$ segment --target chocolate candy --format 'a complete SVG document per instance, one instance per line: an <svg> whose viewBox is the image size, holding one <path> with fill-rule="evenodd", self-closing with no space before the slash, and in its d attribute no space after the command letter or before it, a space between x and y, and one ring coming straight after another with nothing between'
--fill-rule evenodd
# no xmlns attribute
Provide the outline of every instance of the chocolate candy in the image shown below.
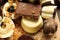
<svg viewBox="0 0 60 40"><path fill-rule="evenodd" d="M55 18L56 10L57 6L45 6L42 8L42 12L41 15L44 19ZM46 9L47 9L47 10L46 11Z"/></svg>
<svg viewBox="0 0 60 40"><path fill-rule="evenodd" d="M8 0L0 0L0 6L6 3Z"/></svg>
<svg viewBox="0 0 60 40"><path fill-rule="evenodd" d="M55 19L54 21L51 17L50 19L48 19L44 21L44 26L43 31L45 35L45 36L52 37L53 35L57 30L57 23L55 21Z"/></svg>
<svg viewBox="0 0 60 40"><path fill-rule="evenodd" d="M43 6L41 7L49 5L54 5L54 3L55 5L54 0L40 0L40 4Z"/></svg>
<svg viewBox="0 0 60 40"><path fill-rule="evenodd" d="M58 8L59 10L60 8L60 1L58 0L54 0L56 6L57 4Z"/></svg>
<svg viewBox="0 0 60 40"><path fill-rule="evenodd" d="M19 40L35 40L30 36L25 34L23 35L22 36L17 39Z"/></svg>
<svg viewBox="0 0 60 40"><path fill-rule="evenodd" d="M41 0L18 0L18 2L22 2L27 3L36 4L34 5L39 4L41 3L39 1Z"/></svg>
<svg viewBox="0 0 60 40"><path fill-rule="evenodd" d="M19 15L32 17L39 19L38 18L41 12L41 5L34 5L26 3L20 2L18 4L17 10L16 8L16 13Z"/></svg>

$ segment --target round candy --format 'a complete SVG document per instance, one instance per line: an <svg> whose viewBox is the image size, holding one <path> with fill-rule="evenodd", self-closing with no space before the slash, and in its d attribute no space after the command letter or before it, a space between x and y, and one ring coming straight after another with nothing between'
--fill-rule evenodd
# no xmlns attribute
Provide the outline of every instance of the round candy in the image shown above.
<svg viewBox="0 0 60 40"><path fill-rule="evenodd" d="M44 21L44 26L43 31L45 35L46 36L50 37L54 35L53 34L57 31L57 23L54 21L56 20L54 20L51 18Z"/></svg>
<svg viewBox="0 0 60 40"><path fill-rule="evenodd" d="M17 6L17 4L15 3L10 4L8 1L4 6L3 9L3 11L2 11L4 15L4 16L14 19L16 19L15 14L15 10Z"/></svg>
<svg viewBox="0 0 60 40"><path fill-rule="evenodd" d="M23 35L22 36L17 39L19 40L34 40L34 38L28 35L25 34Z"/></svg>
<svg viewBox="0 0 60 40"><path fill-rule="evenodd" d="M13 22L10 18L6 17L5 16L2 20L2 22L0 22L0 38L4 38L11 37L13 34L15 26Z"/></svg>
<svg viewBox="0 0 60 40"><path fill-rule="evenodd" d="M26 32L31 33L36 33L41 27L42 29L43 24L43 20L41 16L38 17L40 18L36 21L32 20L34 21L30 20L26 19L27 18L22 17L21 24L22 27Z"/></svg>

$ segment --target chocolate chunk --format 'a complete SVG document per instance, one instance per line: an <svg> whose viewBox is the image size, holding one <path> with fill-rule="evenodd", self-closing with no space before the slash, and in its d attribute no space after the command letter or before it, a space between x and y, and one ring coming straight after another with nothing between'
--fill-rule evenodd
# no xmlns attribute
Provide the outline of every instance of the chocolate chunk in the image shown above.
<svg viewBox="0 0 60 40"><path fill-rule="evenodd" d="M56 6L57 4L57 8L60 9L60 1L58 0L54 0L55 4Z"/></svg>
<svg viewBox="0 0 60 40"><path fill-rule="evenodd" d="M41 5L34 5L26 3L20 2L19 1L18 6L16 10L16 13L19 15L25 16L29 16L29 17L33 16L33 17L38 19L39 16L41 12Z"/></svg>
<svg viewBox="0 0 60 40"><path fill-rule="evenodd" d="M28 35L23 34L25 35L22 35L22 36L17 39L19 40L33 40L35 39Z"/></svg>
<svg viewBox="0 0 60 40"><path fill-rule="evenodd" d="M57 31L57 24L53 19L49 19L44 21L44 26L43 31L45 35L46 36L50 37L54 35L53 34Z"/></svg>
<svg viewBox="0 0 60 40"><path fill-rule="evenodd" d="M0 0L0 6L4 5L8 0Z"/></svg>
<svg viewBox="0 0 60 40"><path fill-rule="evenodd" d="M42 7L45 6L47 6L51 5L56 6L50 2L52 1L49 1L44 3L43 2Z"/></svg>
<svg viewBox="0 0 60 40"><path fill-rule="evenodd" d="M34 4L37 5L35 4L40 4L40 0L18 0L18 2L22 2L27 3Z"/></svg>

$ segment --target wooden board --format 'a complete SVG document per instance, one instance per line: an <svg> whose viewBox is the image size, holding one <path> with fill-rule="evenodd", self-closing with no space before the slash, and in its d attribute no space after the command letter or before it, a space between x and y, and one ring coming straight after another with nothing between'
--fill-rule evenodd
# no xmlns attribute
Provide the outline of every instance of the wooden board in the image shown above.
<svg viewBox="0 0 60 40"><path fill-rule="evenodd" d="M8 40L17 40L18 38L24 34L26 34L30 35L36 40L60 40L60 26L59 19L57 15L56 13L55 20L57 22L58 26L58 30L57 31L52 38L50 38L46 39L43 33L43 29L38 32L39 33L33 34L32 35L27 33L22 29L19 21L21 21L17 19L15 22L16 26L15 30L14 28L15 31L13 35L11 35L13 36L7 39ZM18 21L18 22L17 23L17 21Z"/></svg>
<svg viewBox="0 0 60 40"><path fill-rule="evenodd" d="M60 33L60 28L59 23L60 25L59 20L59 19L56 13L55 21L58 23L58 30L57 31L52 38L48 38L48 39L45 38L43 33L43 29L41 30L37 33L32 35L30 33L29 35L33 36L35 40L60 40L60 35L59 31ZM16 26L14 34L12 37L13 37L12 40L17 40L18 38L19 37L24 34L29 34L27 33L21 28L20 24L20 22L18 26L16 23ZM9 39L11 40L11 38ZM18 22L17 21L17 23L18 23Z"/></svg>

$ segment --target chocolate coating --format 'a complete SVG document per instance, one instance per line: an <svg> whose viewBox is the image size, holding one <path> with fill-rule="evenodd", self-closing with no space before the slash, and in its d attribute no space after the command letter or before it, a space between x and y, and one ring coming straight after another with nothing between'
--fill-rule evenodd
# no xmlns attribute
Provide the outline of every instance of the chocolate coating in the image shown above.
<svg viewBox="0 0 60 40"><path fill-rule="evenodd" d="M19 40L34 40L31 36L27 35L22 35L22 36L17 39Z"/></svg>
<svg viewBox="0 0 60 40"><path fill-rule="evenodd" d="M53 19L49 19L44 21L44 26L43 31L45 35L45 36L49 36L49 37L53 36L53 35L57 30L57 24Z"/></svg>

